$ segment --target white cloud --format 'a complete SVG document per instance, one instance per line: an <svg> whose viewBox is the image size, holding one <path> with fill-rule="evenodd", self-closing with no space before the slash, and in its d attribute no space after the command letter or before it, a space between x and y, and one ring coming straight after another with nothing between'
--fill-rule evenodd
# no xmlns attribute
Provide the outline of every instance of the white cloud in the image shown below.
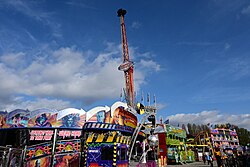
<svg viewBox="0 0 250 167"><path fill-rule="evenodd" d="M15 54L16 53L5 54L0 57L0 63L4 63L7 66L9 66L13 68L16 67L14 68L19 68L19 67L24 65L25 63L25 54L22 52L17 53Z"/></svg>
<svg viewBox="0 0 250 167"><path fill-rule="evenodd" d="M31 111L34 110L41 108L47 108L52 109L59 110L71 107L71 105L69 101L59 100L61 99L55 99L39 98L35 100L24 100L23 97L15 97L15 99L13 99L14 102L7 104L4 105L4 108L0 108L0 111L6 111L4 110L11 111L12 111L18 108L17 107L21 109L27 109ZM3 106L2 104L1 106Z"/></svg>
<svg viewBox="0 0 250 167"><path fill-rule="evenodd" d="M18 106L33 105L32 101L18 98L16 97L26 97L43 99L49 97L48 101L52 100L51 105L55 99L63 99L81 101L86 104L92 103L100 100L109 99L113 99L119 96L121 88L124 87L124 79L123 72L117 70L117 68L121 63L120 48L116 45L109 44L105 51L96 55L91 51L78 51L74 48L65 47L54 51L49 51L50 53L40 53L39 57L35 57L26 60L26 64L17 68L16 65L20 65L18 61L27 54L22 52L14 54L12 53L0 56L0 77L1 81L0 90L1 93L0 98L2 108L6 107L5 109L12 107L14 105ZM140 63L141 68L136 69L134 74L135 86L139 91L141 85L145 83L145 79L146 73L141 71L146 66L148 71L155 71L159 70L158 64L156 62L150 61L150 63ZM36 102L39 107L46 103L38 104L45 100L37 100ZM64 101L58 101L63 104L67 104L70 102ZM92 56L90 61L89 55ZM44 106L47 107L50 103Z"/></svg>
<svg viewBox="0 0 250 167"><path fill-rule="evenodd" d="M168 104L164 103L159 103L155 104L157 105L157 110L160 111L167 108L168 106ZM160 114L160 113L159 112L159 114Z"/></svg>
<svg viewBox="0 0 250 167"><path fill-rule="evenodd" d="M185 124L190 123L207 125L205 124L209 123L216 124L220 124L229 123L234 124L240 127L241 128L245 128L249 130L250 130L250 114L239 114L231 115L215 110L211 111L203 111L199 113L181 114L171 115L166 118L170 120L170 124L176 125L179 124Z"/></svg>
<svg viewBox="0 0 250 167"><path fill-rule="evenodd" d="M161 71L159 70L161 69L159 64L152 60L143 60L143 58L140 62L140 66L141 64L145 69L147 72L147 69L151 69L149 70L154 69L157 73L157 71Z"/></svg>

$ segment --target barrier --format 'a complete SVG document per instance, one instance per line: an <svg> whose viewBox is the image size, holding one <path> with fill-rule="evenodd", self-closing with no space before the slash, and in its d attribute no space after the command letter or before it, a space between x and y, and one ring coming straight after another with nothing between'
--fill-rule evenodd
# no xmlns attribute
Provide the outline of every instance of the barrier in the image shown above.
<svg viewBox="0 0 250 167"><path fill-rule="evenodd" d="M3 167L12 167L12 166L19 167L21 166L22 158L23 160L22 154L23 156L23 150L18 149L9 147L4 147L0 146L0 166Z"/></svg>

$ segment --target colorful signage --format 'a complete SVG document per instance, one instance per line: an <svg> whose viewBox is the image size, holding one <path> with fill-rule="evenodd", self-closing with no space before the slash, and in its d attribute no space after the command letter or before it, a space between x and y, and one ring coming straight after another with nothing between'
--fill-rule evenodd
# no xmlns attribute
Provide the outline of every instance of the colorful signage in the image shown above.
<svg viewBox="0 0 250 167"><path fill-rule="evenodd" d="M234 131L230 131L230 135L233 136L237 136L237 133Z"/></svg>
<svg viewBox="0 0 250 167"><path fill-rule="evenodd" d="M166 124L165 127L166 125L166 130L167 134L171 134L181 138L186 138L186 131L185 130L178 127L176 127Z"/></svg>
<svg viewBox="0 0 250 167"><path fill-rule="evenodd" d="M82 109L68 108L60 111L48 109L39 109L32 111L19 109L9 112L0 112L0 129L5 128L35 128L33 127L40 128L51 128L55 127L81 129L86 122L90 122L97 123L91 125L96 126L101 125L100 128L105 128L109 129L114 128L118 130L124 128L121 126L129 127L133 129L137 126L137 117L127 105L126 103L120 102L116 102L110 107L106 106L102 107L96 107L86 112ZM112 124L108 127L101 127L105 124ZM118 126L111 126L113 125L120 125ZM98 126L94 128L99 128Z"/></svg>
<svg viewBox="0 0 250 167"><path fill-rule="evenodd" d="M58 135L60 137L62 137L62 139L69 138L74 138L75 139L80 137L81 135L81 131L79 130L59 130Z"/></svg>
<svg viewBox="0 0 250 167"><path fill-rule="evenodd" d="M51 162L51 156L46 156L48 157L45 157L29 161L28 161L26 166L29 167L46 167L50 166Z"/></svg>
<svg viewBox="0 0 250 167"><path fill-rule="evenodd" d="M79 153L75 154L76 153L67 153L69 154L56 155L54 159L54 162L53 167L69 167L78 166L76 167L80 166L80 157Z"/></svg>
<svg viewBox="0 0 250 167"><path fill-rule="evenodd" d="M56 124L56 120L57 114L54 110L43 109L39 109L39 110L32 111L31 114L28 124L28 127L32 127L47 128L51 127Z"/></svg>
<svg viewBox="0 0 250 167"><path fill-rule="evenodd" d="M74 152L78 152L80 151L81 143L80 139L76 139L78 140L62 141L58 141L56 144L56 153Z"/></svg>
<svg viewBox="0 0 250 167"><path fill-rule="evenodd" d="M43 140L48 141L52 140L52 137L54 133L54 130L31 130L30 135L30 140L39 140L39 141Z"/></svg>
<svg viewBox="0 0 250 167"><path fill-rule="evenodd" d="M31 146L27 148L26 153L26 160L34 159L38 157L41 157L49 155L52 153L52 144L50 143L44 143L40 145Z"/></svg>
<svg viewBox="0 0 250 167"><path fill-rule="evenodd" d="M119 125L117 124L101 123L97 123L87 122L89 123L85 123L84 128L85 129L102 129L113 130L117 130L121 131L130 132L132 133L134 129L132 127Z"/></svg>
<svg viewBox="0 0 250 167"><path fill-rule="evenodd" d="M0 129L3 128L7 128L8 127L6 122L6 118L8 113L6 112L2 112L1 110L0 115Z"/></svg>
<svg viewBox="0 0 250 167"><path fill-rule="evenodd" d="M18 109L11 111L8 115L7 119L7 123L9 128L20 128L27 127L27 125L29 117L29 111L27 110Z"/></svg>

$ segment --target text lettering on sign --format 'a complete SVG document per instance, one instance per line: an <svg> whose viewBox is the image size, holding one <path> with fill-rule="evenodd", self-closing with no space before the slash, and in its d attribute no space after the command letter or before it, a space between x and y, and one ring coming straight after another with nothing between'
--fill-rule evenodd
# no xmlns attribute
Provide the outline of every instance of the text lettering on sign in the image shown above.
<svg viewBox="0 0 250 167"><path fill-rule="evenodd" d="M74 139L81 136L81 131L76 131L62 130L63 131L59 131L59 135L58 133L59 137L63 137L63 139L66 137L74 137Z"/></svg>
<svg viewBox="0 0 250 167"><path fill-rule="evenodd" d="M32 130L30 133L30 140L51 140L54 133L54 131L52 130Z"/></svg>

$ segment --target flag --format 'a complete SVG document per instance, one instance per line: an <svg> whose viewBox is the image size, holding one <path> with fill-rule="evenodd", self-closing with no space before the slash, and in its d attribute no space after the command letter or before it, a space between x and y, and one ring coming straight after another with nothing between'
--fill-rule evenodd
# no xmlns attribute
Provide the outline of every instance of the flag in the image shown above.
<svg viewBox="0 0 250 167"><path fill-rule="evenodd" d="M150 96L148 92L147 95L147 102L150 102Z"/></svg>
<svg viewBox="0 0 250 167"><path fill-rule="evenodd" d="M141 102L145 101L144 100L144 94L142 90L141 98Z"/></svg>
<svg viewBox="0 0 250 167"><path fill-rule="evenodd" d="M120 99L122 99L122 97L123 93L122 95L123 90L121 89L120 95Z"/></svg>

